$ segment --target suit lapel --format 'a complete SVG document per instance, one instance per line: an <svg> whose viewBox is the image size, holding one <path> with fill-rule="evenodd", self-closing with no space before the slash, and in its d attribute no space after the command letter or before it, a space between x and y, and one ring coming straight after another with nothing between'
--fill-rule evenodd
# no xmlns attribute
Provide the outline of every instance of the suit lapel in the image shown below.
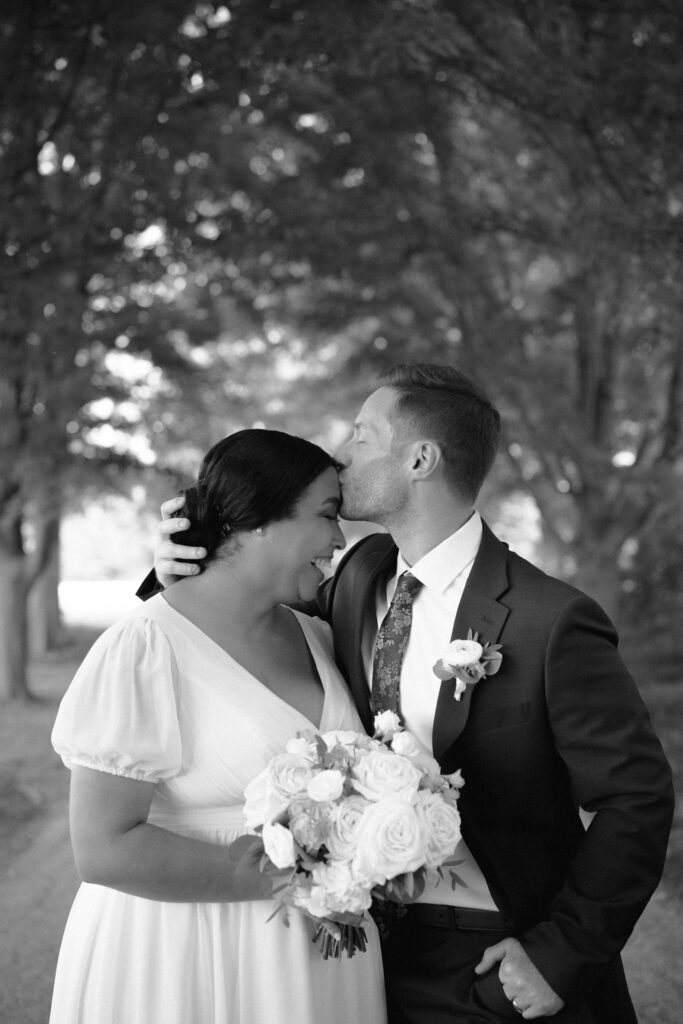
<svg viewBox="0 0 683 1024"><path fill-rule="evenodd" d="M361 546L357 553L352 553L348 564L340 573L333 600L332 621L337 659L344 671L361 719L367 731L372 732L372 713L370 705L370 690L363 660L363 636L367 623L371 618L371 629L375 629L375 600L380 577L387 578L395 568L397 550L388 535L376 535Z"/></svg>
<svg viewBox="0 0 683 1024"><path fill-rule="evenodd" d="M510 610L497 599L509 588L506 563L507 545L498 540L484 523L481 543L462 596L454 623L451 639L465 639L469 629L478 634L480 643L496 643ZM455 679L442 681L436 707L432 740L435 759L440 760L461 733L467 721L474 686L468 686L458 702L454 699ZM483 678L477 685L486 685Z"/></svg>

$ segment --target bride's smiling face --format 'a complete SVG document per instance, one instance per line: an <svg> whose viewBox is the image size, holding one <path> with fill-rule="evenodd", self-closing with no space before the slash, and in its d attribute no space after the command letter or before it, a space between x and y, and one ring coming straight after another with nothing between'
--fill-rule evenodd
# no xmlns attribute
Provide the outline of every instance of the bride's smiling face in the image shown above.
<svg viewBox="0 0 683 1024"><path fill-rule="evenodd" d="M337 471L330 467L317 477L302 494L291 517L268 524L265 532L273 548L273 578L281 584L280 589L287 589L289 601L310 601L315 599L317 589L327 573L330 561L335 551L344 547L346 542L337 520L341 499Z"/></svg>

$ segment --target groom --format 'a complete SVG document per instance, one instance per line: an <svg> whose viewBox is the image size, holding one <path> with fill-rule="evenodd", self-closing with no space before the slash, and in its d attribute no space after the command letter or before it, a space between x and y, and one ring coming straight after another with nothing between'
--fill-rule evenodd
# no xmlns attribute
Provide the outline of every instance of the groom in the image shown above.
<svg viewBox="0 0 683 1024"><path fill-rule="evenodd" d="M495 537L474 509L474 501L496 453L500 416L480 390L454 368L416 365L395 367L362 407L351 438L338 453L345 519L377 522L389 532L366 537L347 553L321 597L333 627L336 658L349 683L366 728L370 730L374 711L398 707L407 727L432 751L446 773L461 768L465 781L460 800L463 840L459 847L455 886L434 884L399 918L383 945L390 1024L482 1024L513 1019L552 1019L559 1024L630 1024L636 1020L618 955L661 876L673 807L671 773L637 689L617 653L615 630L598 605L579 591L540 572ZM481 643L501 644L500 671L467 687L460 700L455 700L455 679L439 680L432 669L452 639L465 639L471 630ZM164 577L183 569L162 546L159 568ZM182 521L168 520L166 533L174 533ZM174 558L193 555L175 545Z"/></svg>

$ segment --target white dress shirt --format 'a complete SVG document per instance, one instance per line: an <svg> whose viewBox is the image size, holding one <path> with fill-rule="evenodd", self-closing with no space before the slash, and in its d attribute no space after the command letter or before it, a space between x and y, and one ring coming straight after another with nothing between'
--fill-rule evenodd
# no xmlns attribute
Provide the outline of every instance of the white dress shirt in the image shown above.
<svg viewBox="0 0 683 1024"><path fill-rule="evenodd" d="M454 621L463 591L482 538L482 523L479 514L475 512L462 527L409 567L399 551L396 573L378 591L376 597L376 621L363 637L363 652L367 678L371 681L374 647L378 630L386 614L400 575L408 569L423 585L413 600L411 631L402 666L400 688L400 707L406 728L414 734L431 755L432 751L432 733L435 711L441 683L433 671L433 667L451 641ZM497 909L484 878L465 843L461 840L454 853L454 859L462 862L454 869L465 884L452 889L448 875L441 882L435 872L430 872L421 901L490 910Z"/></svg>

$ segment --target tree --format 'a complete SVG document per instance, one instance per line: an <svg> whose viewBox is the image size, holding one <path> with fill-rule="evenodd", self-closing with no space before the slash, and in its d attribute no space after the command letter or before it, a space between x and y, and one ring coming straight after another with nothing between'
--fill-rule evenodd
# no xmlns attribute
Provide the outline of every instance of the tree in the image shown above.
<svg viewBox="0 0 683 1024"><path fill-rule="evenodd" d="M653 523L661 494L670 493L680 457L681 375L680 315L681 161L681 13L669 4L493 1L381 0L237 0L228 7L182 0L150 5L34 1L11 9L0 28L0 77L2 397L0 536L6 636L21 637L27 574L22 538L29 509L49 509L75 465L103 468L135 456L123 435L144 436L139 406L150 416L148 433L170 472L191 462L210 433L263 418L310 435L314 409L330 431L360 399L376 369L403 359L457 361L485 383L506 414L506 470L535 495L559 564L616 609L619 555ZM162 368L151 388L115 369L130 366ZM21 671L0 655L5 694L21 684Z"/></svg>
<svg viewBox="0 0 683 1024"><path fill-rule="evenodd" d="M158 212L157 197L146 188L160 159L156 143L144 131L155 124L166 97L184 87L172 45L153 52L151 63L139 62L140 55L166 29L172 38L187 13L188 4L165 4L162 11L145 12L139 5L121 4L113 11L105 4L31 3L17 6L3 22L0 121L2 140L0 339L0 472L0 698L25 693L26 607L27 592L43 567L54 563L59 495L65 472L76 462L101 461L105 450L84 440L79 429L92 401L106 395L126 395L126 378L115 379L109 355L128 348L187 382L194 365L172 342L170 331L183 326L189 315L175 315L164 293L165 268L159 256L150 257L144 233ZM24 547L25 519L30 512L37 541L35 564L27 561ZM211 322L190 312L195 336L201 339Z"/></svg>
<svg viewBox="0 0 683 1024"><path fill-rule="evenodd" d="M682 217L680 124L683 117L680 62L681 12L664 4L520 4L502 0L485 7L477 3L345 6L343 24L292 4L286 13L300 15L299 47L309 52L292 67L276 61L266 32L257 68L268 85L254 110L262 120L265 147L272 124L293 139L306 128L308 152L300 155L279 194L298 198L287 207L269 194L269 213L286 239L289 266L304 265L310 272L271 292L270 316L326 333L328 368L366 378L369 371L400 358L458 359L475 370L506 412L506 455L523 485L534 492L559 569L596 595L616 616L621 596L620 559L624 546L646 535L676 474L681 452L680 246Z"/></svg>

